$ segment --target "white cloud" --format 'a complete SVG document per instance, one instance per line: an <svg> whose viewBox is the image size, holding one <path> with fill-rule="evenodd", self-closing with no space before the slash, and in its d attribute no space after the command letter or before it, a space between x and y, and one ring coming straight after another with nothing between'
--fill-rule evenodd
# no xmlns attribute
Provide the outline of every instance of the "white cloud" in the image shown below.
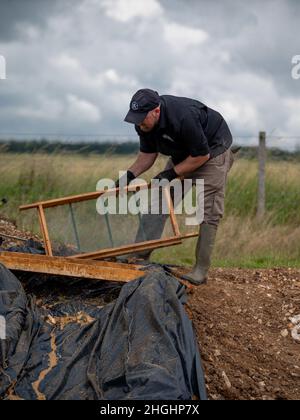
<svg viewBox="0 0 300 420"><path fill-rule="evenodd" d="M107 70L103 73L99 75L98 76L98 81L102 80L107 84L108 82L112 84L117 86L118 85L134 88L138 86L137 82L134 78L120 75L118 71L115 69L113 69L112 68Z"/></svg>
<svg viewBox="0 0 300 420"><path fill-rule="evenodd" d="M71 57L71 56L65 53L64 53L56 57L52 57L51 62L52 65L62 69L62 70L67 71L78 71L81 67L80 63L79 62L75 57Z"/></svg>
<svg viewBox="0 0 300 420"><path fill-rule="evenodd" d="M111 18L121 22L125 23L129 21L134 18L150 18L159 16L163 13L163 9L157 0L102 0L102 5L105 10L106 15Z"/></svg>
<svg viewBox="0 0 300 420"><path fill-rule="evenodd" d="M239 101L232 101L228 100L220 101L217 107L220 113L225 117L228 122L238 128L240 132L242 127L247 133L251 132L256 133L257 130L260 124L261 119L255 106L255 104L245 98L240 98Z"/></svg>
<svg viewBox="0 0 300 420"><path fill-rule="evenodd" d="M100 111L98 107L86 100L78 98L76 95L70 94L67 97L67 114L69 118L73 118L77 121L91 122L92 123L99 122L101 119L101 115Z"/></svg>
<svg viewBox="0 0 300 420"><path fill-rule="evenodd" d="M105 72L106 79L115 84L119 84L121 81L121 79L119 75L115 69L110 69Z"/></svg>
<svg viewBox="0 0 300 420"><path fill-rule="evenodd" d="M196 29L176 23L172 22L165 23L164 32L164 36L166 41L171 45L173 49L181 51L189 47L193 47L198 46L205 42L209 37L208 33L200 29Z"/></svg>

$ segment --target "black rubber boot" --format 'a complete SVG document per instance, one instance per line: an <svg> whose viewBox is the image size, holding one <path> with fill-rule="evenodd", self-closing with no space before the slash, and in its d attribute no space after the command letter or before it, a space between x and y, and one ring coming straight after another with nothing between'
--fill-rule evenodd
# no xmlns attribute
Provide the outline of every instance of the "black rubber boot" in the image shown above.
<svg viewBox="0 0 300 420"><path fill-rule="evenodd" d="M183 279L188 281L193 284L199 286L207 283L208 273L211 263L211 258L214 247L216 236L217 231L217 227L212 225L206 224L202 224L201 227L196 249L196 263L192 271L186 275L182 276Z"/></svg>

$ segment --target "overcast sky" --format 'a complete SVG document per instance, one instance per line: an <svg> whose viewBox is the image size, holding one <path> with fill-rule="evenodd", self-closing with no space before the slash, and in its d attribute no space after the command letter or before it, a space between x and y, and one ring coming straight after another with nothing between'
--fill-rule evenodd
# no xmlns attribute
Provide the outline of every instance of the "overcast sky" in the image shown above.
<svg viewBox="0 0 300 420"><path fill-rule="evenodd" d="M227 120L238 142L242 142L240 136L256 136L261 129L285 139L273 139L271 144L287 148L300 147L300 80L294 80L291 75L293 56L300 55L300 1L296 0L180 0L0 0L0 54L7 59L7 80L0 80L0 133L61 133L71 137L75 134L104 134L124 134L135 138L133 127L123 122L132 94L142 86L158 90L160 94L171 94L196 98L221 112ZM254 143L252 139L244 138L243 143ZM96 136L100 141L105 137Z"/></svg>

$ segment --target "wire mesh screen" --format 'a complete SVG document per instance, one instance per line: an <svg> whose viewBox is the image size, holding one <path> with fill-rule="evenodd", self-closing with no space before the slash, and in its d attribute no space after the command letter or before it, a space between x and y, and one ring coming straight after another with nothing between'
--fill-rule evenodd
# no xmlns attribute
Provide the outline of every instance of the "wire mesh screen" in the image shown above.
<svg viewBox="0 0 300 420"><path fill-rule="evenodd" d="M90 200L77 203L69 204L57 207L53 207L45 209L45 213L51 242L52 242L54 255L66 255L66 256L99 251L159 239L174 237L172 226L168 215L136 214L109 214L103 215L98 213L97 206L97 200ZM137 199L135 193L128 194L128 199ZM117 204L116 213L119 213L119 203L117 199Z"/></svg>
<svg viewBox="0 0 300 420"><path fill-rule="evenodd" d="M174 210L181 234L184 235L193 234L198 232L202 219L204 215L204 197L201 196L201 191L197 190L195 186L186 188L181 198L183 199L175 199Z"/></svg>

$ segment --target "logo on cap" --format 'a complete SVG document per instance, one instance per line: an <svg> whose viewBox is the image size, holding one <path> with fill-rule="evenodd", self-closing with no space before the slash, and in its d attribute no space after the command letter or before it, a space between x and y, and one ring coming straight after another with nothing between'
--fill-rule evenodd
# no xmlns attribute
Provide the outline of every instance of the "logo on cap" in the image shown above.
<svg viewBox="0 0 300 420"><path fill-rule="evenodd" d="M139 108L139 104L135 101L133 102L132 103L131 107L133 111L137 111Z"/></svg>

